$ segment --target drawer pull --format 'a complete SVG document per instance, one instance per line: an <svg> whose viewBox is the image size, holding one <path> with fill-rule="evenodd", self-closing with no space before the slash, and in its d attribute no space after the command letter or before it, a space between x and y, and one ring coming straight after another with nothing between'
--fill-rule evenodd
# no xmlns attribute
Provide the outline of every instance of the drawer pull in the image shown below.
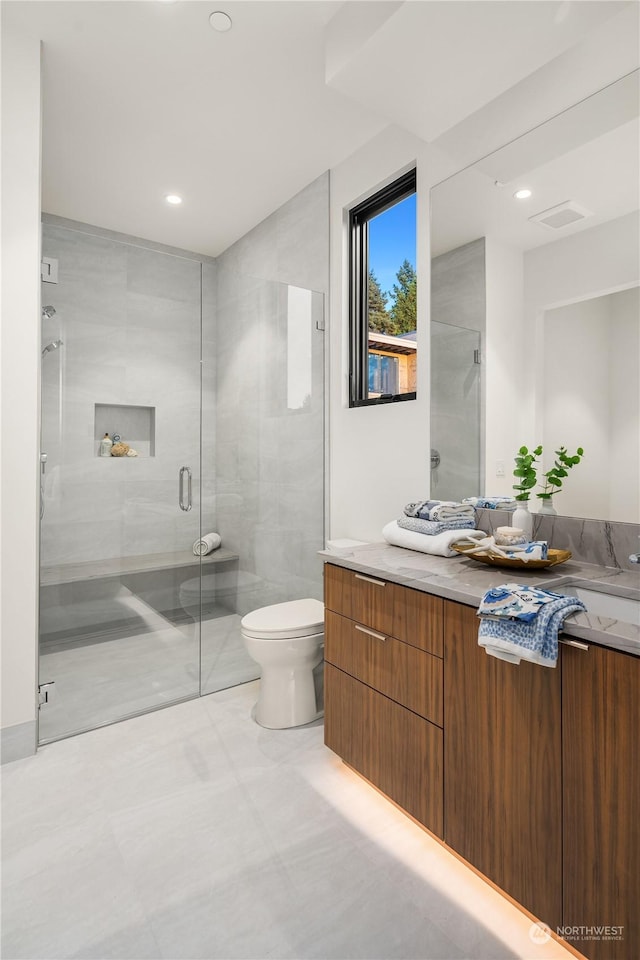
<svg viewBox="0 0 640 960"><path fill-rule="evenodd" d="M588 651L590 646L575 640L561 639L560 638L559 642L564 645L570 646L584 651Z"/></svg>
<svg viewBox="0 0 640 960"><path fill-rule="evenodd" d="M359 573L355 573L355 578L365 581L372 584L384 587L386 585L385 581L379 580Z"/></svg>
<svg viewBox="0 0 640 960"><path fill-rule="evenodd" d="M386 636L372 630L366 628L355 623L355 629L365 634L383 642L387 640Z"/></svg>

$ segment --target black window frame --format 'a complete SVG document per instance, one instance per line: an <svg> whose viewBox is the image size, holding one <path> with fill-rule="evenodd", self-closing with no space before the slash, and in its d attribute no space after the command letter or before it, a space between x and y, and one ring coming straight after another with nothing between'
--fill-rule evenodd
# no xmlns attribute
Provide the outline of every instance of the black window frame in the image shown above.
<svg viewBox="0 0 640 960"><path fill-rule="evenodd" d="M349 407L369 406L416 399L416 392L368 398L368 277L369 273L368 252L368 224L371 219L416 192L417 177L415 167L351 209L349 213Z"/></svg>

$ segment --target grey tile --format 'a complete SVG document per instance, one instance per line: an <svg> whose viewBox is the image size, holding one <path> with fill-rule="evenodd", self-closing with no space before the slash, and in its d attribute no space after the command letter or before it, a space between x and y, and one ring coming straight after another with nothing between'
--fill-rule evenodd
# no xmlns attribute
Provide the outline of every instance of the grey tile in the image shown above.
<svg viewBox="0 0 640 960"><path fill-rule="evenodd" d="M42 857L40 869L26 874L19 882L9 882L4 885L2 938L3 956L15 958L45 958L83 956L126 957L156 957L161 956L134 889L126 874L110 830L101 820L83 822L40 844L30 852L34 860Z"/></svg>
<svg viewBox="0 0 640 960"><path fill-rule="evenodd" d="M529 921L325 749L321 724L275 732L260 727L250 719L260 684L251 683L47 746L34 757L6 765L3 771L3 956L20 958L83 957L245 958L332 957L473 958L477 960L530 956ZM557 945L542 956L568 957Z"/></svg>
<svg viewBox="0 0 640 960"><path fill-rule="evenodd" d="M316 291L328 291L329 257L329 185L328 174L323 174L280 209L277 220L278 280Z"/></svg>
<svg viewBox="0 0 640 960"><path fill-rule="evenodd" d="M186 259L131 245L126 247L127 291L191 303L200 303L200 262Z"/></svg>

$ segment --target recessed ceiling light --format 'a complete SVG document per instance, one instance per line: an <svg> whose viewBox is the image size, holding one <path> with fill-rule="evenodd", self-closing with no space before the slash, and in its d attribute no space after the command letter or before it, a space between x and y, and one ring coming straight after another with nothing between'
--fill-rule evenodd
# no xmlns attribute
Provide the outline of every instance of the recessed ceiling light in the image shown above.
<svg viewBox="0 0 640 960"><path fill-rule="evenodd" d="M165 198L166 202L173 205L178 205L182 203L182 198L177 195L167 195Z"/></svg>
<svg viewBox="0 0 640 960"><path fill-rule="evenodd" d="M526 187L515 192L513 196L517 199L522 200L530 198L532 195L532 191Z"/></svg>
<svg viewBox="0 0 640 960"><path fill-rule="evenodd" d="M214 11L209 18L209 22L212 28L218 32L226 32L230 30L232 26L232 21L229 15L222 11Z"/></svg>

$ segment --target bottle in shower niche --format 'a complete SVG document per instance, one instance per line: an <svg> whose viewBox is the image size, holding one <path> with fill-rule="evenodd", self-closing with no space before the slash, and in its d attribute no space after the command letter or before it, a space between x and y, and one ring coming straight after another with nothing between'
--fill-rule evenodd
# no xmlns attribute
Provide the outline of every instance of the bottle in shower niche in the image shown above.
<svg viewBox="0 0 640 960"><path fill-rule="evenodd" d="M99 452L100 457L111 457L112 440L106 432L103 438L100 443Z"/></svg>

